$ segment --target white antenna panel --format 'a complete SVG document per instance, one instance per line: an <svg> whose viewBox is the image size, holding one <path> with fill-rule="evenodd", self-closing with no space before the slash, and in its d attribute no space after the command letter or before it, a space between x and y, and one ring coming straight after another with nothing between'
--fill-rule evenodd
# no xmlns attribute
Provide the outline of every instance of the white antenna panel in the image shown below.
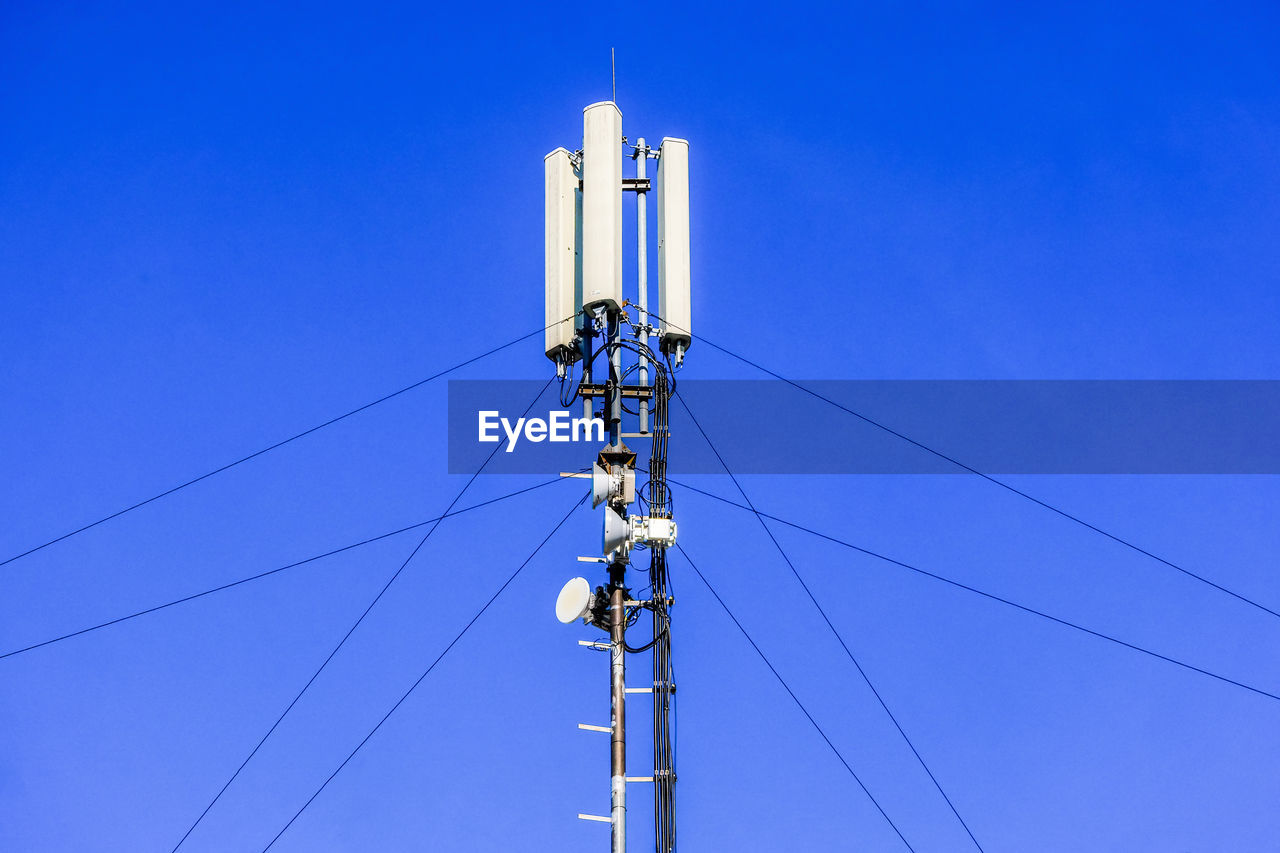
<svg viewBox="0 0 1280 853"><path fill-rule="evenodd" d="M547 327L544 332L546 356L554 361L572 362L574 358L573 342L580 289L579 277L580 265L577 227L578 183L569 152L563 148L558 148L544 157L545 187L545 320Z"/></svg>
<svg viewBox="0 0 1280 853"><path fill-rule="evenodd" d="M663 138L657 169L659 308L662 332L661 347L664 351L688 348L691 342L689 171L689 143L684 139Z"/></svg>
<svg viewBox="0 0 1280 853"><path fill-rule="evenodd" d="M584 111L582 243L583 272L582 307L589 310L601 306L615 311L623 300L622 294L622 116L614 102L607 101L589 105Z"/></svg>

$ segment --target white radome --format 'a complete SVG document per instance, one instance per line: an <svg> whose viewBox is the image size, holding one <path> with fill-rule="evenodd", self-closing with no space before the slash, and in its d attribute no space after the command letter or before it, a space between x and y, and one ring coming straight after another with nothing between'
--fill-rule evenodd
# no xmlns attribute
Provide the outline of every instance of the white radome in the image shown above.
<svg viewBox="0 0 1280 853"><path fill-rule="evenodd" d="M564 585L558 596L556 604L556 617L562 624L569 624L585 616L589 610L592 598L592 591L589 583L585 578L575 577Z"/></svg>

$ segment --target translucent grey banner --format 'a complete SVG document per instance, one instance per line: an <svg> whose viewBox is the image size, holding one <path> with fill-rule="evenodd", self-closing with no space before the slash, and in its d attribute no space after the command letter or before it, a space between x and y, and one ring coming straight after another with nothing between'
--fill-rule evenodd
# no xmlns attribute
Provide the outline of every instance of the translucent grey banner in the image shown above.
<svg viewBox="0 0 1280 853"><path fill-rule="evenodd" d="M964 474L964 469L879 427L888 429L986 474L1280 474L1280 381L1260 380L937 380L797 380L813 394L782 381L681 380L676 389L735 474ZM587 468L601 445L599 430L584 423L582 400L563 408L554 384L529 408L545 382L535 380L449 381L448 420L449 472L471 474L499 447L483 473L551 474ZM669 473L725 473L722 466L678 399L670 405ZM625 443L646 460L650 439L628 435L639 431L636 416L627 414L624 421Z"/></svg>

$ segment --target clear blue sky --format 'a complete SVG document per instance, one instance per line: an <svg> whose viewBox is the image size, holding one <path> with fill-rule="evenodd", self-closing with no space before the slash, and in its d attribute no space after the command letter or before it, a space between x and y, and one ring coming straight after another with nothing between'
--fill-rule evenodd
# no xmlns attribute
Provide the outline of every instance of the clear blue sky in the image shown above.
<svg viewBox="0 0 1280 853"><path fill-rule="evenodd" d="M1071 9L746 5L706 10L616 4L594 21L573 5L309 6L9 3L0 14L0 553L1 559L542 325L542 155L580 139L582 106L609 97L609 47L618 47L618 94L628 135L691 140L696 329L798 378L1280 378L1280 18L1271 4L1072 5ZM779 536L987 851L1265 851L1280 844L1280 705L783 529ZM16 851L168 851L414 544L402 537L0 662L0 849ZM279 851L603 849L609 829L574 817L608 809L606 740L574 725L607 723L606 664L553 619L554 594L598 543L598 516L581 510L277 845ZM438 514L465 481L445 473L445 385L436 383L0 570L0 648L6 651ZM761 508L1268 690L1280 688L1280 622L971 477L747 477L745 485ZM680 835L684 851L903 848L679 557L673 557L679 702ZM572 503L578 486L563 484L446 522L183 849L259 851ZM919 851L964 851L968 840L749 515L678 493L681 540ZM1280 604L1275 477L1018 477L1016 484L1273 607ZM462 372L468 378L545 378L541 344L533 340ZM746 378L748 371L695 342L686 377ZM474 485L464 505L537 480L493 476ZM635 795L632 844L649 845L647 799ZM701 486L730 494L726 478L700 477Z"/></svg>

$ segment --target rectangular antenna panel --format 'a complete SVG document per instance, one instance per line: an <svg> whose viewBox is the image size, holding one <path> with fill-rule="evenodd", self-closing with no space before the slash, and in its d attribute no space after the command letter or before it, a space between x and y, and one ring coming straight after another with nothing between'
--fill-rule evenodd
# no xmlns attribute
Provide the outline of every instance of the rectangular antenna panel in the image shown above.
<svg viewBox="0 0 1280 853"><path fill-rule="evenodd" d="M614 102L599 102L584 109L582 254L583 262L582 306L588 310L604 305L609 311L616 310L623 300L622 294L622 116Z"/></svg>
<svg viewBox="0 0 1280 853"><path fill-rule="evenodd" d="M572 362L574 358L573 341L580 294L580 262L578 236L578 221L580 214L578 179L575 175L570 153L565 148L558 148L544 157L545 191L545 321L547 327L544 332L546 356L554 361Z"/></svg>
<svg viewBox="0 0 1280 853"><path fill-rule="evenodd" d="M689 143L684 139L664 138L661 144L657 173L659 298L659 314L662 332L661 349L672 352L679 344L686 350L691 342L689 172Z"/></svg>

